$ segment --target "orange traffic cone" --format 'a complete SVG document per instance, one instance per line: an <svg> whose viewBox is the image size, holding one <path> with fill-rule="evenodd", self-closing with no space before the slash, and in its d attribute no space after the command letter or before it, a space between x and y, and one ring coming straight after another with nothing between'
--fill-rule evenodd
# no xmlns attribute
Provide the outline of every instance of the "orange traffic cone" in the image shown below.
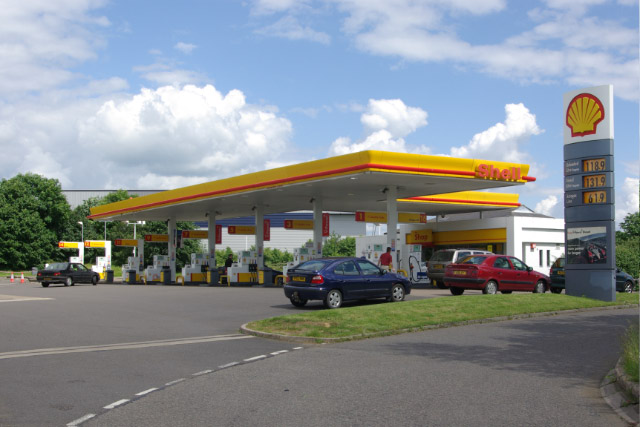
<svg viewBox="0 0 640 427"><path fill-rule="evenodd" d="M14 281L14 274L15 273L11 272L11 276L10 281L12 284Z"/></svg>
<svg viewBox="0 0 640 427"><path fill-rule="evenodd" d="M21 273L21 278L20 283L25 283L24 273L22 271Z"/></svg>

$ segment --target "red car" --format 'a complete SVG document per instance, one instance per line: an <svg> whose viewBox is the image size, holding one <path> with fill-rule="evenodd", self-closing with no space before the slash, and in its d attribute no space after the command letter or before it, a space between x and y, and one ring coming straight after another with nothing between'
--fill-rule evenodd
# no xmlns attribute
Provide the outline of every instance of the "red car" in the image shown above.
<svg viewBox="0 0 640 427"><path fill-rule="evenodd" d="M515 257L503 255L475 255L463 259L460 263L448 265L445 270L444 282L453 295L462 295L465 289L473 289L482 290L484 294L494 294L499 291L506 294L515 291L527 291L537 293L543 293L549 290L550 282L549 277L532 269Z"/></svg>

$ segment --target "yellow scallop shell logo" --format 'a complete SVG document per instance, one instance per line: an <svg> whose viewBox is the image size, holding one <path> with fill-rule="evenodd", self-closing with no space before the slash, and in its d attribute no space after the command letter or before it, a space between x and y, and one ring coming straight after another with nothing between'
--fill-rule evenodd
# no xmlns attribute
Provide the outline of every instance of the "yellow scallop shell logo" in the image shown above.
<svg viewBox="0 0 640 427"><path fill-rule="evenodd" d="M566 114L566 123L570 128L572 137L596 134L598 124L605 118L605 111L602 103L598 98L591 94L587 93L582 93L573 98L568 106Z"/></svg>

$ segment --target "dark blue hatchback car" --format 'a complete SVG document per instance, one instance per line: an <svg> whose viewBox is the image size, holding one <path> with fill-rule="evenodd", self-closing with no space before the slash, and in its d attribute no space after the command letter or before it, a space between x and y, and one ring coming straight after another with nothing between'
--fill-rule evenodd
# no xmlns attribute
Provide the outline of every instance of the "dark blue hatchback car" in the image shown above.
<svg viewBox="0 0 640 427"><path fill-rule="evenodd" d="M302 263L288 270L284 292L294 306L302 307L310 300L322 300L326 308L339 308L344 301L353 300L363 300L371 298L386 298L389 302L402 301L411 290L411 282L403 276L383 270L366 259L350 257L341 258L327 258L313 259Z"/></svg>

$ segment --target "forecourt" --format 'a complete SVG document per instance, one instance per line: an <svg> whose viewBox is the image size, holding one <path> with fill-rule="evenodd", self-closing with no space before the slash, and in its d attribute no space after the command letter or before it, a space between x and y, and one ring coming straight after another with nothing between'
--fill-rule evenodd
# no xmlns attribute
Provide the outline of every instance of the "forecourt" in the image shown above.
<svg viewBox="0 0 640 427"><path fill-rule="evenodd" d="M209 230L208 237L210 256L215 256L216 234L216 220L254 215L255 221L256 249L258 253L258 268L263 269L264 230L264 214L279 213L312 209L314 218L313 241L318 254L322 249L322 212L327 211L350 212L360 211L387 212L387 230L396 230L398 212L421 213L434 215L514 208L519 208L518 195L480 192L480 190L521 185L536 180L528 175L530 165L486 160L375 151L362 151L233 177L185 187L91 208L90 219L108 221L158 220L167 222L169 239L168 248L173 278L175 277L176 221L208 221ZM395 251L396 233L392 232L387 234L387 245Z"/></svg>

